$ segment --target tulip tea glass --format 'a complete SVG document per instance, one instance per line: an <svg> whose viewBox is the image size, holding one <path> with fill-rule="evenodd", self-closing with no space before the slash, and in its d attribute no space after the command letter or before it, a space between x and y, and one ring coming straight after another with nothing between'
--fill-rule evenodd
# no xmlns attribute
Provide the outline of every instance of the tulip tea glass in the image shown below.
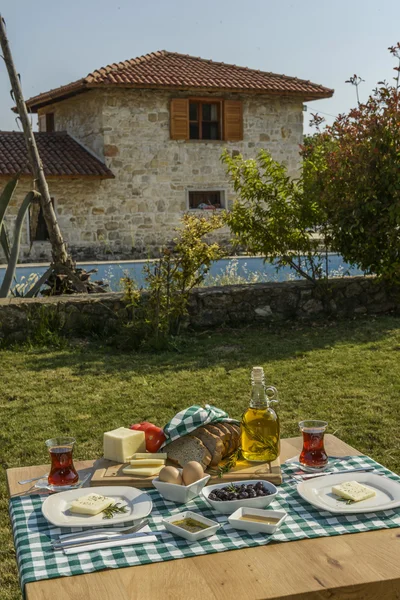
<svg viewBox="0 0 400 600"><path fill-rule="evenodd" d="M307 420L299 423L300 430L302 431L303 437L303 447L299 459L300 464L308 471L321 471L325 469L328 464L328 456L326 453L324 446L324 436L328 423L324 421L316 420Z"/></svg>
<svg viewBox="0 0 400 600"><path fill-rule="evenodd" d="M75 484L79 481L79 476L74 466L72 457L73 451L73 447L75 443L75 439L71 437L62 437L50 439L45 442L50 454L51 460L51 465L48 480L48 484L55 487L70 486Z"/></svg>

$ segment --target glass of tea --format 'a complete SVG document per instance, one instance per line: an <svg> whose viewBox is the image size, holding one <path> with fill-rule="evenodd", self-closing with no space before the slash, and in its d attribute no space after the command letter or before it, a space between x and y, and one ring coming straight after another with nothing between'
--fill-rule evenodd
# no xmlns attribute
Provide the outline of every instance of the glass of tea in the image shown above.
<svg viewBox="0 0 400 600"><path fill-rule="evenodd" d="M71 437L61 437L50 439L45 442L50 454L51 460L51 465L48 480L49 485L56 487L68 486L76 484L79 480L79 476L73 464L73 448L75 443L75 439Z"/></svg>
<svg viewBox="0 0 400 600"><path fill-rule="evenodd" d="M300 464L308 470L311 471L319 471L325 469L328 463L328 456L324 447L324 436L328 423L320 420L307 420L299 423L300 430L302 431L303 437L303 447L299 459Z"/></svg>

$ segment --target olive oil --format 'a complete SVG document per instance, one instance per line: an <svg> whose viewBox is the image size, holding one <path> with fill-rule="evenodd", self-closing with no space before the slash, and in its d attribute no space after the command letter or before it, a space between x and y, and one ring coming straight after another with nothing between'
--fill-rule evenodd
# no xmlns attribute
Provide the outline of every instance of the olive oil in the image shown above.
<svg viewBox="0 0 400 600"><path fill-rule="evenodd" d="M280 425L278 416L271 406L272 403L277 403L277 392L276 388L272 387L265 388L264 377L264 372L262 367L254 367L252 371L252 388L250 406L242 416L241 427L241 444L242 454L245 459L252 462L271 462L279 456L280 450Z"/></svg>

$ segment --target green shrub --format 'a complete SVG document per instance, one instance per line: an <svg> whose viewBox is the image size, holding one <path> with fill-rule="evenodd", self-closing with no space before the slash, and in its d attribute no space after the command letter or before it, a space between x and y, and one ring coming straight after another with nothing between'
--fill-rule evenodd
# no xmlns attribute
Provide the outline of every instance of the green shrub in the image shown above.
<svg viewBox="0 0 400 600"><path fill-rule="evenodd" d="M147 264L144 268L146 285L146 293L142 295L130 278L124 278L125 292L125 301L131 315L129 322L125 326L125 334L124 345L136 348L142 346L158 350L170 346L173 337L179 335L183 319L187 313L190 292L193 288L201 285L209 270L212 263L224 256L224 252L218 244L207 241L206 237L223 226L223 219L215 214L209 217L199 217L186 214L182 220L183 227L170 248L164 247L158 260Z"/></svg>

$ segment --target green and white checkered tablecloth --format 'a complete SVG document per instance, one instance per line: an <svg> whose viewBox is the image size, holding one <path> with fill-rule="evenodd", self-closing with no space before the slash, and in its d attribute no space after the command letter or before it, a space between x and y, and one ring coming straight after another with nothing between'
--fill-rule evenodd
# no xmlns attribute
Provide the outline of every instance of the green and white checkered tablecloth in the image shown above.
<svg viewBox="0 0 400 600"><path fill-rule="evenodd" d="M223 525L214 536L195 543L168 534L159 538L153 543L92 551L69 556L53 551L50 544L51 539L73 530L56 528L46 521L42 515L41 508L44 497L38 495L15 497L10 500L10 514L12 523L21 584L22 589L29 582L59 577L88 573L105 569L125 567L263 545L273 542L285 542L307 538L330 536L388 528L400 527L400 510L358 515L337 515L319 511L301 499L290 481L280 486L277 500L270 505L270 509L282 509L288 512L288 518L274 535L260 534L251 535L230 527L227 516L214 512L200 496L186 505L180 505L164 500L155 489L148 492L154 504L149 523L151 530L162 530L161 521L163 517L191 509L219 522ZM399 477L366 456L360 456L337 463L334 468L345 468L374 466L378 472L400 482ZM284 464L282 470L286 476L297 470L297 466Z"/></svg>

